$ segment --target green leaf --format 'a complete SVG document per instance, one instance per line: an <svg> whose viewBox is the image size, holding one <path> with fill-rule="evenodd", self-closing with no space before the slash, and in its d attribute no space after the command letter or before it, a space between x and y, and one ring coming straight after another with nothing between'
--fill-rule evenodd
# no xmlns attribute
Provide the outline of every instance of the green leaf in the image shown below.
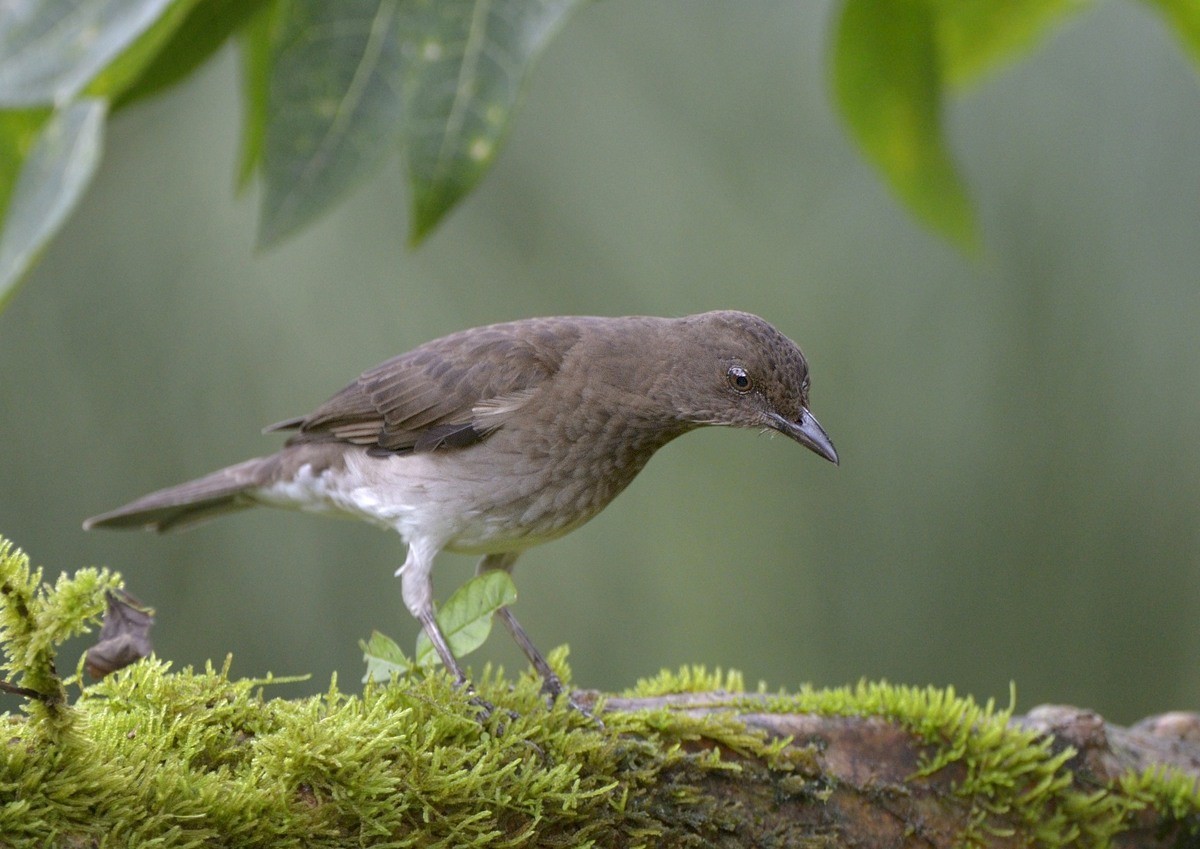
<svg viewBox="0 0 1200 849"><path fill-rule="evenodd" d="M490 632L494 613L501 608L516 602L516 587L506 572L494 570L476 576L454 592L437 614L437 620L453 654L457 657L465 656L483 644ZM428 667L441 662L426 634L422 632L417 639L415 664L420 667Z"/></svg>
<svg viewBox="0 0 1200 849"><path fill-rule="evenodd" d="M4 220L2 211L6 208L22 166L37 140L38 135L42 127L52 114L52 110L44 106L31 109L19 110L0 110L0 221Z"/></svg>
<svg viewBox="0 0 1200 849"><path fill-rule="evenodd" d="M1200 4L1193 0L1148 0L1148 2L1160 12L1174 30L1185 50L1200 71Z"/></svg>
<svg viewBox="0 0 1200 849"><path fill-rule="evenodd" d="M965 84L1003 61L1013 59L1032 48L1057 20L1090 4L1084 0L936 0L933 9L936 16L936 32L943 76L948 83L958 85Z"/></svg>
<svg viewBox="0 0 1200 849"><path fill-rule="evenodd" d="M198 68L237 31L265 7L272 0L206 0L197 4L194 0L187 3L177 3L174 9L181 9L187 14L171 30L169 39L157 46L152 59L142 70L132 84L122 89L115 108L122 108L131 103L159 92L181 81Z"/></svg>
<svg viewBox="0 0 1200 849"><path fill-rule="evenodd" d="M942 83L935 40L934 19L927 4L913 0L847 0L837 27L834 52L834 89L839 108L868 158L882 171L896 193L921 218L966 249L975 247L975 226L972 210L944 141L941 120Z"/></svg>
<svg viewBox="0 0 1200 849"><path fill-rule="evenodd" d="M578 0L347 0L337 4L295 0L283 7L279 38L273 40L263 159L264 191L259 241L267 246L317 218L401 145L406 150L411 197L410 241L417 242L476 184L494 160L534 60Z"/></svg>
<svg viewBox="0 0 1200 849"><path fill-rule="evenodd" d="M413 666L412 662L404 653L395 641L378 631L372 631L370 639L359 643L364 653L364 660L367 666L363 682L388 682L395 676L407 674Z"/></svg>
<svg viewBox="0 0 1200 849"><path fill-rule="evenodd" d="M64 104L74 98L101 69L108 65L156 21L170 5L171 0L46 0L34 2L0 2L0 105L18 107L45 104Z"/></svg>
<svg viewBox="0 0 1200 849"><path fill-rule="evenodd" d="M395 142L401 119L400 45L396 36L396 20L401 4L396 0L345 0L336 4L312 0L293 0L283 6L280 34L273 44L262 167L264 183L259 243L268 246L313 220L380 164Z"/></svg>
<svg viewBox="0 0 1200 849"><path fill-rule="evenodd" d="M118 103L129 89L138 84L165 46L169 43L192 10L200 0L174 0L158 19L89 82L84 89L85 95L105 98Z"/></svg>
<svg viewBox="0 0 1200 849"><path fill-rule="evenodd" d="M419 243L463 196L471 191L492 164L507 133L523 87L539 54L573 9L580 4L579 0L425 0L408 5L401 21L406 61L404 80L405 117L404 136L411 195L410 243Z"/></svg>
<svg viewBox="0 0 1200 849"><path fill-rule="evenodd" d="M272 0L249 20L241 32L241 60L243 103L243 123L242 146L237 179L237 187L242 190L248 185L261 162L267 121L267 96L270 80L272 43L279 24L281 4Z"/></svg>
<svg viewBox="0 0 1200 849"><path fill-rule="evenodd" d="M17 282L48 240L60 227L90 181L100 157L107 106L103 100L85 98L53 113L41 128L21 166L9 197L0 235L0 307L11 294Z"/></svg>

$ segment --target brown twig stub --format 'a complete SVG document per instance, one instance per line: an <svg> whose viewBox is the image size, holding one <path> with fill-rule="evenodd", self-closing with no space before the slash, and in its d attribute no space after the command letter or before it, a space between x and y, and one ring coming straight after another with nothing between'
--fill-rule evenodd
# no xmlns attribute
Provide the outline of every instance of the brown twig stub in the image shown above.
<svg viewBox="0 0 1200 849"><path fill-rule="evenodd" d="M45 693L29 688L13 684L6 680L0 679L0 689L4 692L22 697L39 701L49 706L61 703L62 699L54 695Z"/></svg>

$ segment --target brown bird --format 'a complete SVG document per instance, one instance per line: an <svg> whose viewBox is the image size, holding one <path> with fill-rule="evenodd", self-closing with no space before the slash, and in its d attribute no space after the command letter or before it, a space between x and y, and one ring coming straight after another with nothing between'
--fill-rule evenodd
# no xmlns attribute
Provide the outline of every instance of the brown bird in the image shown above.
<svg viewBox="0 0 1200 849"><path fill-rule="evenodd" d="M282 450L143 497L113 511L86 520L84 527L176 529L257 503L352 517L398 531L409 547L401 569L403 599L460 685L467 681L435 619L430 574L435 555L442 550L483 555L477 570L512 570L518 555L529 547L562 536L592 518L632 481L656 450L678 436L702 426L725 425L780 432L836 464L839 458L830 440L808 408L808 364L798 347L763 319L744 312L720 311L674 319L651 317L566 317L534 318L461 331L427 343L370 369L309 415L280 422L267 431L294 431ZM563 686L508 608L497 613L541 677L546 692L557 696Z"/></svg>

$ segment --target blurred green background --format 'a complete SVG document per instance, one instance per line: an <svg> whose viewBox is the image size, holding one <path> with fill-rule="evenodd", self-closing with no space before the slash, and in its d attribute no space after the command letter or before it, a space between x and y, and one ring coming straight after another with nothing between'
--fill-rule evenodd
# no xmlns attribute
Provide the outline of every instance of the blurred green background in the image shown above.
<svg viewBox="0 0 1200 849"><path fill-rule="evenodd" d="M51 572L109 564L157 611L156 650L182 666L233 653L235 675L313 673L313 681L280 692L319 692L334 670L351 690L363 672L357 640L377 627L409 646L416 633L391 572L405 556L398 538L369 527L262 509L171 536L81 531L82 518L279 445L259 427L310 410L373 363L455 329L535 314L683 314L727 306L758 312L802 344L813 370L813 408L843 455L839 470L786 441L726 430L699 432L669 446L605 513L577 533L527 553L517 571L519 617L544 649L569 641L577 685L614 690L665 667L694 662L736 667L774 686L849 684L863 677L945 685L1003 702L1015 681L1021 710L1043 701L1083 704L1119 722L1200 701L1200 499L1200 84L1182 52L1148 7L1107 3L1057 29L1041 47L950 104L947 129L980 214L985 252L973 262L913 222L851 145L831 106L827 78L830 3L644 4L612 0L584 8L549 47L494 173L419 251L403 248L406 207L399 160L315 227L266 254L253 249L257 197L232 194L238 131L237 64L227 52L182 88L123 113L111 124L104 163L82 206L0 318L0 530ZM472 573L472 560L444 554L434 575L442 598ZM502 632L469 661L524 665Z"/></svg>

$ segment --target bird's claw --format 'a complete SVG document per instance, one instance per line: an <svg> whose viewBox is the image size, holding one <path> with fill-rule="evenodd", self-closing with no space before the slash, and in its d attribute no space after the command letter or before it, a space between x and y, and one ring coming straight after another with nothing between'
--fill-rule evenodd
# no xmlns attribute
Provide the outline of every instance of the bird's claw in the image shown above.
<svg viewBox="0 0 1200 849"><path fill-rule="evenodd" d="M543 679L542 693L546 700L548 709L553 709L560 697L564 696L568 707L576 711L583 717L597 726L598 730L604 730L604 723L587 707L575 698L574 694L562 684L561 680L555 675Z"/></svg>

